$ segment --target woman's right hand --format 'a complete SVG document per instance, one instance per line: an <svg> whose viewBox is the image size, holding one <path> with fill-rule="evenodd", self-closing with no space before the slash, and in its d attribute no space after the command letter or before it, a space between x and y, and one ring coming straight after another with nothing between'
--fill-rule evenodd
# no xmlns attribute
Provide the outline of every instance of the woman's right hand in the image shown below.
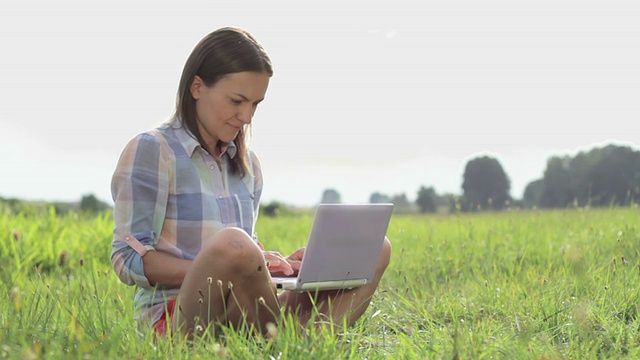
<svg viewBox="0 0 640 360"><path fill-rule="evenodd" d="M269 271L272 275L277 274L277 275L282 274L285 276L290 276L294 274L294 270L285 257L278 252L274 251L263 251L263 255L265 259L266 265Z"/></svg>

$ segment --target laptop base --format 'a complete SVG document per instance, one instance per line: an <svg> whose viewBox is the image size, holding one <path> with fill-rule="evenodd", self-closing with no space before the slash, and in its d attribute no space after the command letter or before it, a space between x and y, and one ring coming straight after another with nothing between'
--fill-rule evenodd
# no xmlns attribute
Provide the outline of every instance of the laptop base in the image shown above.
<svg viewBox="0 0 640 360"><path fill-rule="evenodd" d="M341 289L350 289L367 284L367 279L337 280L339 281L324 281L312 282L301 284L297 282L298 278L287 278L283 280L282 278L275 278L273 282L276 286L277 289L286 290L291 290L299 292L306 291L328 290Z"/></svg>

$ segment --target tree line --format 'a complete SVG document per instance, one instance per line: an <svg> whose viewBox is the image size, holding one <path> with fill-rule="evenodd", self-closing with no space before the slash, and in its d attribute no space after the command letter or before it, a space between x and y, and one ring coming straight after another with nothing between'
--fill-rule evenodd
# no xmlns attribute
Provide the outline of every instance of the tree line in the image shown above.
<svg viewBox="0 0 640 360"><path fill-rule="evenodd" d="M87 214L94 215L111 209L110 205L100 200L93 194L86 194L81 197L80 202L62 202L28 201L15 198L4 198L0 196L0 211L7 211L16 214L21 213L27 215L40 215L52 211L58 215L64 215L72 211Z"/></svg>
<svg viewBox="0 0 640 360"><path fill-rule="evenodd" d="M410 201L405 193L390 195L379 192L372 193L369 199L370 203L393 203L397 211L429 213L442 212L469 212L487 210L502 210L506 208L558 208L592 206L596 207L611 206L624 206L640 203L640 152L626 146L608 145L603 147L581 152L574 156L555 156L548 159L542 178L534 180L527 185L521 200L510 196L511 184L507 173L497 159L489 156L482 156L469 160L465 167L461 189L462 194L438 194L433 187L421 186L418 190L414 201ZM4 199L0 196L0 208L14 212L24 212L35 207L44 209L53 206L57 214L62 214L72 210L87 213L97 213L110 209L109 205L99 200L92 194L84 194L78 203L43 203L25 202L18 199ZM261 212L269 217L291 212L291 208L277 201L261 205ZM336 189L328 188L323 191L320 203L341 203L341 195Z"/></svg>
<svg viewBox="0 0 640 360"><path fill-rule="evenodd" d="M529 183L526 187L522 199L513 198L510 194L510 179L498 160L489 156L481 156L468 161L464 170L461 195L451 194L438 194L434 188L421 186L414 202L410 202L405 193L391 196L376 192L371 194L369 202L374 203L392 202L402 210L426 213L441 212L467 212L487 210L502 210L508 207L529 208L563 208L573 206L623 206L640 202L640 152L626 146L609 145L604 147L581 152L574 156L555 156L548 159L546 168L542 177ZM340 194L334 189L327 189L323 192L321 203L340 203Z"/></svg>

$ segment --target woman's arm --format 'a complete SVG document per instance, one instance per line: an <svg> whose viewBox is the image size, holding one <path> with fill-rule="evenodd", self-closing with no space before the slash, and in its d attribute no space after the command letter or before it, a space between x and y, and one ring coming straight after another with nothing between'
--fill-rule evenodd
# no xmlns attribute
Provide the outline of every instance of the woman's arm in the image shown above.
<svg viewBox="0 0 640 360"><path fill-rule="evenodd" d="M181 259L161 251L149 251L142 257L145 275L151 285L155 285L158 284L164 287L171 288L179 288L181 285L186 274L192 263L192 260Z"/></svg>
<svg viewBox="0 0 640 360"><path fill-rule="evenodd" d="M124 283L130 285L137 285L146 289L153 289L145 268L145 262L138 251L134 250L125 239L126 234L134 237L148 250L154 250L158 235L162 228L165 216L170 178L170 172L171 160L164 155L159 139L148 133L138 135L125 146L112 177L112 191L114 202L114 226L111 259L115 272Z"/></svg>

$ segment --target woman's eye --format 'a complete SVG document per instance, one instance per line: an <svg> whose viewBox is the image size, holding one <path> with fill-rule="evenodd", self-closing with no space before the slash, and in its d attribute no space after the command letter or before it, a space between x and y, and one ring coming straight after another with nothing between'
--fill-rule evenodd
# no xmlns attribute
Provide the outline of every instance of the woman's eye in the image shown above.
<svg viewBox="0 0 640 360"><path fill-rule="evenodd" d="M240 105L242 102L242 100L234 99L230 99L232 103L236 105Z"/></svg>

